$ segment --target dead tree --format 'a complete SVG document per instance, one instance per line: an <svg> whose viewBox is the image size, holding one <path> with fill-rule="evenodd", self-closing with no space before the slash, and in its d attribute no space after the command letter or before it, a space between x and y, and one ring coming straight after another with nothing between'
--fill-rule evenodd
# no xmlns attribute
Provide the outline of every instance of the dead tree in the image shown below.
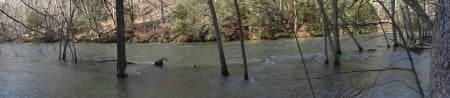
<svg viewBox="0 0 450 98"><path fill-rule="evenodd" d="M332 27L331 25L332 29L331 27L333 33L335 48L335 50L336 48L335 53L338 55L342 54L340 46L339 34L338 21L338 14L339 16L338 9L338 0L332 0Z"/></svg>
<svg viewBox="0 0 450 98"><path fill-rule="evenodd" d="M125 72L127 64L126 58L125 45L125 28L124 11L124 4L123 0L116 0L116 12L117 24L116 28L117 40L117 59L118 57L117 64L117 76L120 77L126 77L127 75Z"/></svg>
<svg viewBox="0 0 450 98"><path fill-rule="evenodd" d="M326 60L325 59L325 64L328 64L329 63L328 54L328 47L327 49L328 44L327 43L329 35L329 25L326 13L324 8L323 1L324 0L317 0L317 2L319 6L319 11L321 15L322 23L323 21L322 25L324 32L323 32L325 52ZM332 46L331 44L330 46Z"/></svg>

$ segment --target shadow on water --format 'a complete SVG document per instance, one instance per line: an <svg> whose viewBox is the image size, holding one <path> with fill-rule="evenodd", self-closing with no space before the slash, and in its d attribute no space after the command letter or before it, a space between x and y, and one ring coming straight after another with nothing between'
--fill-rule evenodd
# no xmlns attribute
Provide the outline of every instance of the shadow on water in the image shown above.
<svg viewBox="0 0 450 98"><path fill-rule="evenodd" d="M129 85L129 82L127 78L117 78L117 84L116 86L118 93L117 93L120 98L129 98L133 97L131 93L130 92L128 85Z"/></svg>

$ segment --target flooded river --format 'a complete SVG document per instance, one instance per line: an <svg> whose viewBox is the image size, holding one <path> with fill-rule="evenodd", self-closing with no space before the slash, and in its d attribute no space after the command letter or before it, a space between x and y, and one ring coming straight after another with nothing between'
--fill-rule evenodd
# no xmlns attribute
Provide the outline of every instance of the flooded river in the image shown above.
<svg viewBox="0 0 450 98"><path fill-rule="evenodd" d="M58 43L6 43L0 44L0 97L70 98L74 97L89 98L125 98L129 97L136 98L236 98L240 97L249 98L308 98L312 97L306 78L305 73L297 47L294 39L283 39L281 40L269 40L247 41L246 46L249 65L249 81L243 80L242 59L240 52L239 42L228 42L224 43L225 56L231 75L227 77L220 77L220 67L216 44L211 42L203 43L195 43L145 44L131 43L127 44L127 60L138 63L139 64L128 65L127 69L128 77L122 79L115 76L116 64L94 62L100 60L111 60L116 58L116 44L81 43L77 43L76 47L80 62L76 64L69 61L58 61ZM371 38L362 36L358 38L365 49L376 49L376 51L365 51L360 54L351 39L344 37L341 42L343 53L340 66L328 65L323 64L324 59L322 38L301 39L301 45L310 74L313 79L311 81L317 97L325 98L336 97L365 97L380 98L397 97L412 98L419 97L413 75L410 71L400 70L372 71L368 72L349 72L363 70L393 68L410 68L409 62L405 59L407 55L404 49L394 49L385 47L385 43L382 37ZM429 69L429 54L426 50L422 55L412 54L418 74L426 95L428 91ZM159 59L161 57L167 57L168 61L164 68L155 67L151 65L152 61ZM67 59L72 59L70 54Z"/></svg>

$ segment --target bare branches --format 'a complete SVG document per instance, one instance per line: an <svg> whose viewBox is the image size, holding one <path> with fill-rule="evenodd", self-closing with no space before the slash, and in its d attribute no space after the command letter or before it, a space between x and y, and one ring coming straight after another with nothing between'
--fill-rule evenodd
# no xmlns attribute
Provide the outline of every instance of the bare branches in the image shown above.
<svg viewBox="0 0 450 98"><path fill-rule="evenodd" d="M40 31L28 26L22 22L16 19L7 13L3 10L0 9L0 13L1 12L6 16L15 22L19 23L20 24L24 27L28 29L32 30L36 32L41 33L43 34L44 33Z"/></svg>
<svg viewBox="0 0 450 98"><path fill-rule="evenodd" d="M417 0L404 0L402 1L413 9L419 18L420 17L429 27L433 27L433 23L429 16L425 13L425 11L420 5Z"/></svg>
<svg viewBox="0 0 450 98"><path fill-rule="evenodd" d="M40 11L33 7L30 7L32 6L28 4L22 0L20 0L23 4L37 13L38 13L44 16L49 17L54 20L55 20L57 19L53 16L57 16L55 15L51 15L47 13L44 13Z"/></svg>

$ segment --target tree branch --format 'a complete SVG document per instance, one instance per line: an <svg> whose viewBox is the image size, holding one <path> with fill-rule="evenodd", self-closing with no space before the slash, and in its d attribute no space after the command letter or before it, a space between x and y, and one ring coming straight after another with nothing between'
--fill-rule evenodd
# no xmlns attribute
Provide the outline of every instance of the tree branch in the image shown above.
<svg viewBox="0 0 450 98"><path fill-rule="evenodd" d="M19 23L20 24L24 27L31 30L35 31L39 33L43 34L45 33L38 30L34 29L31 27L30 27L18 20L8 14L3 10L0 9L0 13L1 12L6 16L11 19L15 22Z"/></svg>

